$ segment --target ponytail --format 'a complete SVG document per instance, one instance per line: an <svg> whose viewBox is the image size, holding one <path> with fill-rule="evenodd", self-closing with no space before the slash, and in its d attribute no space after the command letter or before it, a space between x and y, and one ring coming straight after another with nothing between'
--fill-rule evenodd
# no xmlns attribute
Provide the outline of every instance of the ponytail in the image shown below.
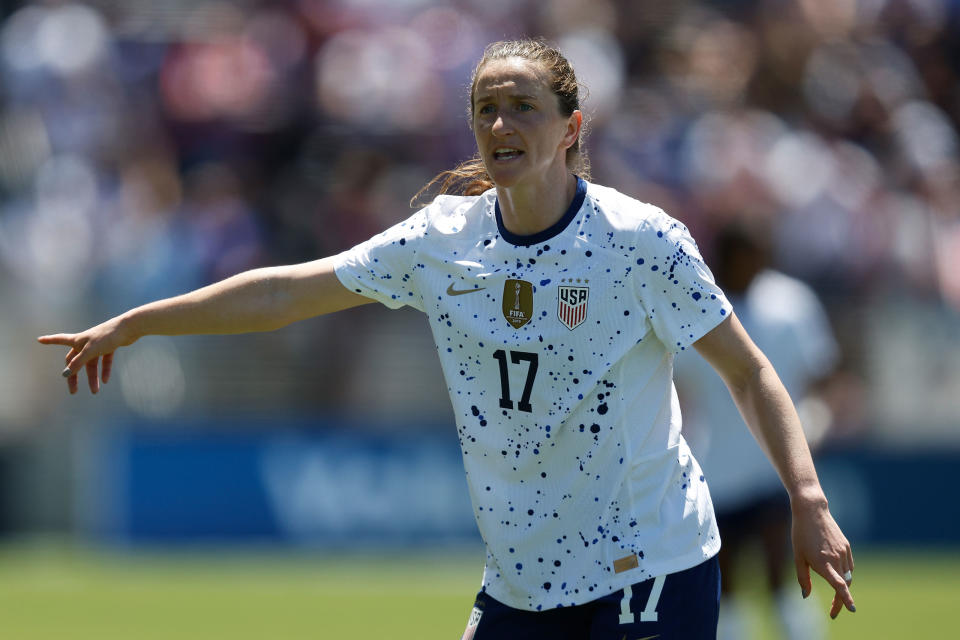
<svg viewBox="0 0 960 640"><path fill-rule="evenodd" d="M430 191L438 184L438 195L451 195L474 196L479 195L495 186L488 174L478 153L472 158L463 162L454 168L440 173L431 180L414 195L410 202L410 206L414 208L422 205L420 198Z"/></svg>

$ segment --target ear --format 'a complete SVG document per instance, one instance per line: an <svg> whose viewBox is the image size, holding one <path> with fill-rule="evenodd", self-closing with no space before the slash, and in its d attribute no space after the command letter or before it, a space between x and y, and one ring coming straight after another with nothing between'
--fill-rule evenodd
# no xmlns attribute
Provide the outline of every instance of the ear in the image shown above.
<svg viewBox="0 0 960 640"><path fill-rule="evenodd" d="M568 119L566 132L562 144L565 149L568 149L574 145L579 138L583 122L583 116L581 110L574 110Z"/></svg>

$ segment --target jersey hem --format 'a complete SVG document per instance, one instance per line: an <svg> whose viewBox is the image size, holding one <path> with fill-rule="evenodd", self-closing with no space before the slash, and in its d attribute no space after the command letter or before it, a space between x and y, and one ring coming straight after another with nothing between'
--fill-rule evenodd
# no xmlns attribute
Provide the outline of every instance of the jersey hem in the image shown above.
<svg viewBox="0 0 960 640"><path fill-rule="evenodd" d="M550 605L543 601L528 603L520 603L510 598L506 592L499 589L495 583L485 586L483 590L504 605L517 609L536 612L564 607L584 605L623 589L627 586L639 583L661 575L667 575L681 572L696 566L712 558L720 551L720 540L708 547L661 564L653 565L649 568L645 567L645 578L635 580L633 572L625 572L606 582L598 585L593 592L588 592L589 598L583 598L583 594L577 594L572 600Z"/></svg>

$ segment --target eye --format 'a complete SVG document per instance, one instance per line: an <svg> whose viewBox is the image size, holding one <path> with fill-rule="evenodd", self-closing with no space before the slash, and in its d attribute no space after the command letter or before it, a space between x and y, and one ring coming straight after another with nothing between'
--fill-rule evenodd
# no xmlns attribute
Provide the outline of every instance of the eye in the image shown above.
<svg viewBox="0 0 960 640"><path fill-rule="evenodd" d="M479 114L489 114L495 111L494 105L488 103L481 106L478 111Z"/></svg>
<svg viewBox="0 0 960 640"><path fill-rule="evenodd" d="M518 111L532 111L534 108L531 104L527 103L519 103L517 107Z"/></svg>

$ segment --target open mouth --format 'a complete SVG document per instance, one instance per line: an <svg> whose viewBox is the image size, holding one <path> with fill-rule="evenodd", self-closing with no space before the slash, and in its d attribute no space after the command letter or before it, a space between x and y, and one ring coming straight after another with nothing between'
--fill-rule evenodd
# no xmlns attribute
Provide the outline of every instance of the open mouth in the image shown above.
<svg viewBox="0 0 960 640"><path fill-rule="evenodd" d="M501 147L494 150L493 156L495 161L507 161L515 159L524 154L524 152L518 149L503 147Z"/></svg>

